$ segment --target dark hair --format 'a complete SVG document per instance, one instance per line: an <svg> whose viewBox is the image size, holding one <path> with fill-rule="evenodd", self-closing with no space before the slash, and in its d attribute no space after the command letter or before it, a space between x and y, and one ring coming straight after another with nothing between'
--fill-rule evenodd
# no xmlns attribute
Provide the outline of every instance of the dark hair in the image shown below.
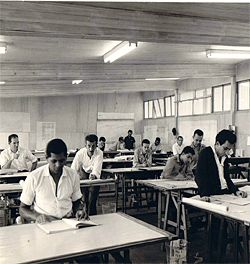
<svg viewBox="0 0 250 264"><path fill-rule="evenodd" d="M8 143L11 143L12 138L18 138L18 135L16 134L12 134L8 136Z"/></svg>
<svg viewBox="0 0 250 264"><path fill-rule="evenodd" d="M129 132L133 133L133 131L132 130L128 130L128 134Z"/></svg>
<svg viewBox="0 0 250 264"><path fill-rule="evenodd" d="M216 136L216 137L215 141L220 143L220 145L224 144L227 140L230 144L232 144L236 143L237 138L235 134L232 131L224 129L220 131Z"/></svg>
<svg viewBox="0 0 250 264"><path fill-rule="evenodd" d="M160 137L156 137L155 141L159 141L160 142L161 141Z"/></svg>
<svg viewBox="0 0 250 264"><path fill-rule="evenodd" d="M124 141L123 137L121 135L121 138L120 136L118 140L121 141L121 140Z"/></svg>
<svg viewBox="0 0 250 264"><path fill-rule="evenodd" d="M177 131L176 128L174 128L172 129L172 133L175 137L177 135Z"/></svg>
<svg viewBox="0 0 250 264"><path fill-rule="evenodd" d="M104 137L100 137L99 140L100 141L106 142L106 138Z"/></svg>
<svg viewBox="0 0 250 264"><path fill-rule="evenodd" d="M204 134L204 132L202 130L198 129L197 128L194 132L193 136L195 136L196 133L198 136L203 136Z"/></svg>
<svg viewBox="0 0 250 264"><path fill-rule="evenodd" d="M143 139L142 142L142 146L143 144L143 143L148 144L150 144L150 141L147 139Z"/></svg>
<svg viewBox="0 0 250 264"><path fill-rule="evenodd" d="M66 158L67 156L67 147L65 143L62 139L56 138L54 139L53 139L47 143L45 154L46 154L46 158L47 158L51 157L51 153L58 154L59 154L63 153Z"/></svg>
<svg viewBox="0 0 250 264"><path fill-rule="evenodd" d="M181 153L182 154L189 154L189 153L193 155L195 155L195 152L193 148L189 146L188 146L184 147L184 148Z"/></svg>
<svg viewBox="0 0 250 264"><path fill-rule="evenodd" d="M98 142L98 137L94 134L90 134L85 137L85 141L94 142L98 143L96 142Z"/></svg>
<svg viewBox="0 0 250 264"><path fill-rule="evenodd" d="M179 135L177 138L177 140L182 139L183 141L183 136Z"/></svg>

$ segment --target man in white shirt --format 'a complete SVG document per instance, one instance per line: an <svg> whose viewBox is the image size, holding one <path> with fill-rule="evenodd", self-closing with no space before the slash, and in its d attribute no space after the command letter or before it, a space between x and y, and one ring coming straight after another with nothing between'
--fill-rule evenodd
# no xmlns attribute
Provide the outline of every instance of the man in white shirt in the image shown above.
<svg viewBox="0 0 250 264"><path fill-rule="evenodd" d="M98 141L98 137L93 134L88 134L85 139L85 147L81 149L77 152L75 157L72 163L71 168L75 170L80 176L80 179L88 179L92 180L96 179L100 179L102 167L103 159L103 153L97 146ZM89 215L93 215L97 214L96 204L99 193L100 186L96 186L92 187L86 187L82 188L89 214Z"/></svg>
<svg viewBox="0 0 250 264"><path fill-rule="evenodd" d="M8 138L9 147L1 152L0 157L0 164L2 169L16 169L22 171L33 171L37 166L37 158L28 150L19 147L19 140L18 135L14 134L10 134ZM29 170L29 166L28 162L32 163L31 167Z"/></svg>
<svg viewBox="0 0 250 264"><path fill-rule="evenodd" d="M176 143L174 143L172 148L173 152L173 155L181 154L183 149L184 149L185 146L183 144L183 137L179 135L177 138L177 139Z"/></svg>
<svg viewBox="0 0 250 264"><path fill-rule="evenodd" d="M58 219L74 216L79 219L82 218L89 218L85 210L85 205L81 198L82 196L80 189L80 181L79 177L75 171L65 165L67 158L67 148L65 143L60 139L53 139L47 144L46 151L46 158L49 163L32 172L26 179L24 184L22 193L20 198L21 202L20 209L20 214L23 219L28 222L33 221L41 223Z"/></svg>

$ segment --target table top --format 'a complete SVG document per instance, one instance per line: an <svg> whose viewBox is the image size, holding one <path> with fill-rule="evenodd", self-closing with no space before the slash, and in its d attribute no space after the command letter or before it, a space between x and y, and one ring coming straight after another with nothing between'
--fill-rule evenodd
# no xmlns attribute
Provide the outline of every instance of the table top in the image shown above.
<svg viewBox="0 0 250 264"><path fill-rule="evenodd" d="M109 158L105 158L104 160L103 158L103 163L131 163L134 161L130 160L120 159Z"/></svg>
<svg viewBox="0 0 250 264"><path fill-rule="evenodd" d="M180 181L171 180L165 179L154 179L152 180L136 180L137 183L162 191L177 190L194 189L198 189L198 187L195 181L194 180ZM235 185L245 185L250 184L247 180L248 179L232 179Z"/></svg>
<svg viewBox="0 0 250 264"><path fill-rule="evenodd" d="M148 171L161 171L163 170L165 166L152 166L154 167L149 167L133 168L135 167L129 168L116 168L106 169L102 169L102 172L111 173L109 174L122 173L128 173Z"/></svg>
<svg viewBox="0 0 250 264"><path fill-rule="evenodd" d="M10 171L4 170L6 171L0 170L0 180L3 179L19 178L23 178L27 177L30 173L31 172L17 172L17 170L8 170ZM1 174L4 173L6 174Z"/></svg>
<svg viewBox="0 0 250 264"><path fill-rule="evenodd" d="M155 242L165 241L174 237L169 233L124 214L120 213L109 214L92 216L91 220L100 225L69 231L61 232L53 234L47 234L43 231L35 224L27 224L11 226L1 227L0 238L0 263L38 263L82 255L105 252L115 249L123 249L138 245L144 245Z"/></svg>
<svg viewBox="0 0 250 264"><path fill-rule="evenodd" d="M207 202L201 201L201 197L197 196L190 198L183 198L183 203L186 204L190 205L207 211L213 213L242 222L247 225L250 225L250 192L250 188L249 189L248 197L246 198L237 197L233 195L220 195L211 196L210 198L211 202ZM243 205L235 204L232 202L232 198L236 203L237 199L240 204L241 202L245 203L249 202L248 204ZM227 210L223 210L223 206L227 208ZM244 186L249 188L250 186ZM232 197L231 199L230 196Z"/></svg>

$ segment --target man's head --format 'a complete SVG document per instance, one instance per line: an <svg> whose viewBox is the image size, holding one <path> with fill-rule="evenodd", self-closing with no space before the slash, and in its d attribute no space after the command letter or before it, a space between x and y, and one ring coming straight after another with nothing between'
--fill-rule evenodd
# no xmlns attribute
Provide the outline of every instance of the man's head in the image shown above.
<svg viewBox="0 0 250 264"><path fill-rule="evenodd" d="M92 156L93 155L95 150L97 146L98 138L95 134L90 134L86 136L85 139L85 145L87 149L88 154Z"/></svg>
<svg viewBox="0 0 250 264"><path fill-rule="evenodd" d="M224 129L225 130L221 130L216 136L215 143L215 151L218 157L222 157L228 154L231 149L236 142L237 138L235 134L232 131Z"/></svg>
<svg viewBox="0 0 250 264"><path fill-rule="evenodd" d="M160 143L161 139L158 137L157 136L155 140L155 144L157 147Z"/></svg>
<svg viewBox="0 0 250 264"><path fill-rule="evenodd" d="M177 143L180 147L182 145L183 141L183 137L182 136L178 136L177 139Z"/></svg>
<svg viewBox="0 0 250 264"><path fill-rule="evenodd" d="M14 134L12 134L8 136L8 141L11 151L15 153L18 151L19 144L19 140L18 135Z"/></svg>
<svg viewBox="0 0 250 264"><path fill-rule="evenodd" d="M128 130L128 136L132 136L133 132L132 130Z"/></svg>
<svg viewBox="0 0 250 264"><path fill-rule="evenodd" d="M204 135L203 131L199 129L197 129L194 131L193 138L193 143L195 147L196 147L200 146L203 139L203 135Z"/></svg>
<svg viewBox="0 0 250 264"><path fill-rule="evenodd" d="M181 153L180 156L181 161L185 163L185 164L193 162L192 161L193 157L195 154L194 149L192 147L188 146L184 147L184 148Z"/></svg>
<svg viewBox="0 0 250 264"><path fill-rule="evenodd" d="M125 142L124 141L123 137L119 137L119 142L121 143Z"/></svg>
<svg viewBox="0 0 250 264"><path fill-rule="evenodd" d="M106 138L104 137L100 137L99 140L99 142L101 142L105 143L106 142Z"/></svg>
<svg viewBox="0 0 250 264"><path fill-rule="evenodd" d="M57 138L50 141L49 141L46 147L46 151L45 151L47 162L48 160L49 168L50 172L57 175L62 173L63 166L66 164L67 156L67 147L65 143L62 139Z"/></svg>
<svg viewBox="0 0 250 264"><path fill-rule="evenodd" d="M147 139L143 139L142 142L142 151L144 154L148 152L149 151L150 141Z"/></svg>

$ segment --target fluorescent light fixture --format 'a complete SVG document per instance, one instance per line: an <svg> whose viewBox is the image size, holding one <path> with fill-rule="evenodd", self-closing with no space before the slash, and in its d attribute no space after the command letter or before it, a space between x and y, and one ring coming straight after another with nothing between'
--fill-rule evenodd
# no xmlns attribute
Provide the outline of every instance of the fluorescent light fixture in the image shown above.
<svg viewBox="0 0 250 264"><path fill-rule="evenodd" d="M151 81L158 81L173 80L177 80L180 78L165 77L167 78L147 78L144 80Z"/></svg>
<svg viewBox="0 0 250 264"><path fill-rule="evenodd" d="M84 80L72 80L72 84L74 85L75 84L79 84Z"/></svg>
<svg viewBox="0 0 250 264"><path fill-rule="evenodd" d="M0 43L0 54L5 54L7 51L7 45L4 43Z"/></svg>
<svg viewBox="0 0 250 264"><path fill-rule="evenodd" d="M134 42L124 41L122 42L116 46L111 50L105 54L104 53L103 59L104 57L104 63L111 63L118 59L119 58L123 56L137 47L137 42Z"/></svg>
<svg viewBox="0 0 250 264"><path fill-rule="evenodd" d="M7 82L4 81L0 81L0 85L3 85Z"/></svg>
<svg viewBox="0 0 250 264"><path fill-rule="evenodd" d="M250 50L223 50L218 49L214 50L211 49L206 51L206 54L208 58L220 58L237 59L249 59L250 57Z"/></svg>

